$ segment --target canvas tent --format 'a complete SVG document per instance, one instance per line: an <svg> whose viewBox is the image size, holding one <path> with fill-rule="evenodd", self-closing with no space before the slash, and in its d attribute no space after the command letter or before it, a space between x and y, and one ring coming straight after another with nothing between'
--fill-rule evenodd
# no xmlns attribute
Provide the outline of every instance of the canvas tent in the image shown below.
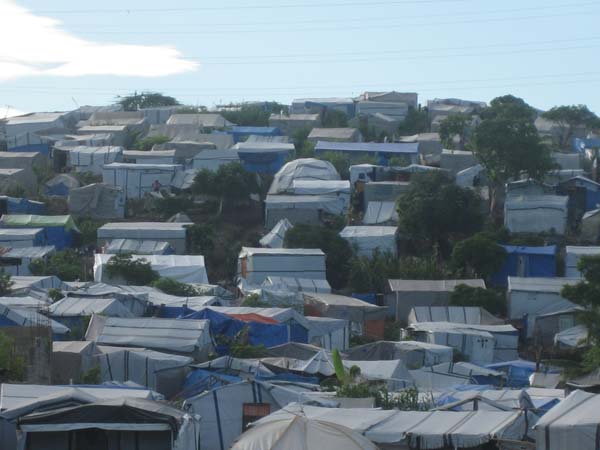
<svg viewBox="0 0 600 450"><path fill-rule="evenodd" d="M61 165L71 167L77 172L90 172L97 175L101 175L103 166L121 160L123 149L122 147L114 146L90 147L91 146L69 146L65 147L55 147L54 151L55 165L61 160L61 153L65 153L64 157L65 163Z"/></svg>
<svg viewBox="0 0 600 450"><path fill-rule="evenodd" d="M57 251L72 246L75 234L79 232L73 219L70 215L60 215L50 216L36 215L14 214L4 214L0 219L0 227L5 228L43 228L45 237L44 244L56 246Z"/></svg>
<svg viewBox="0 0 600 450"><path fill-rule="evenodd" d="M268 276L262 284L263 288L280 288L295 292L331 293L331 288L326 279L316 279L291 277L273 276Z"/></svg>
<svg viewBox="0 0 600 450"><path fill-rule="evenodd" d="M391 201L369 201L363 219L363 225L392 225L398 223L398 215L395 202Z"/></svg>
<svg viewBox="0 0 600 450"><path fill-rule="evenodd" d="M356 248L358 256L373 256L373 252L377 251L380 253L389 253L393 255L397 255L397 246L396 241L397 227L377 226L347 226L338 234L343 238L349 242L352 247Z"/></svg>
<svg viewBox="0 0 600 450"><path fill-rule="evenodd" d="M285 235L293 226L288 220L284 218L277 223L259 242L262 247L275 248L282 248Z"/></svg>
<svg viewBox="0 0 600 450"><path fill-rule="evenodd" d="M103 251L107 254L117 254L128 253L142 255L164 255L173 254L174 251L169 243L165 241L142 240L128 239L115 239L109 242Z"/></svg>
<svg viewBox="0 0 600 450"><path fill-rule="evenodd" d="M131 450L138 448L158 448L170 450L197 450L199 437L198 419L170 406L149 400L122 398L31 414L21 418L18 427L22 433L19 437L20 447L32 450L59 450L68 447L70 443L77 448L86 448L90 445L98 446L118 439L120 449Z"/></svg>
<svg viewBox="0 0 600 450"><path fill-rule="evenodd" d="M97 350L94 342L86 341L53 341L52 346L51 371L51 379L53 384L68 384L73 380L79 380L82 375L86 373L95 366L94 356Z"/></svg>
<svg viewBox="0 0 600 450"><path fill-rule="evenodd" d="M102 171L103 183L122 188L126 198L131 198L136 199L142 198L148 193L153 192L153 182L158 181L163 188L168 188L177 172L184 169L181 165L171 164L140 164L118 163L112 163L104 166Z"/></svg>
<svg viewBox="0 0 600 450"><path fill-rule="evenodd" d="M164 241L168 242L174 249L176 254L184 254L186 250L186 241L187 227L193 223L146 222L131 222L123 223L115 222L106 224L97 229L98 245L102 246L116 239L126 239L145 240Z"/></svg>
<svg viewBox="0 0 600 450"><path fill-rule="evenodd" d="M44 245L45 240L43 228L28 228L16 229L0 228L0 246L14 248L38 246Z"/></svg>
<svg viewBox="0 0 600 450"><path fill-rule="evenodd" d="M444 307L444 306L421 306L412 308L408 316L408 323L431 322L446 322L462 324L483 325L496 325L505 323L502 320L494 316L483 308L479 307L451 306Z"/></svg>
<svg viewBox="0 0 600 450"><path fill-rule="evenodd" d="M280 194L289 190L293 185L293 180L340 180L340 176L335 168L330 162L319 160L312 158L306 158L304 159L297 159L286 164L275 174L274 178L269 190L269 194Z"/></svg>
<svg viewBox="0 0 600 450"><path fill-rule="evenodd" d="M222 166L228 164L241 161L236 150L204 150L199 152L191 161L193 169L198 170L206 169L215 172Z"/></svg>
<svg viewBox="0 0 600 450"><path fill-rule="evenodd" d="M497 285L505 286L507 282L508 276L531 277L556 277L556 262L557 246L553 245L539 247L502 245L506 252L506 258L501 268L492 278L491 282Z"/></svg>
<svg viewBox="0 0 600 450"><path fill-rule="evenodd" d="M323 214L329 214L335 216L345 214L349 205L347 198L336 195L267 195L265 202L265 226L268 228L272 227L279 221L285 218L289 220L292 224L307 224L316 225L320 224L323 218Z"/></svg>
<svg viewBox="0 0 600 450"><path fill-rule="evenodd" d="M199 255L132 255L134 260L144 259L151 263L152 269L158 272L161 277L170 278L185 283L208 283L208 279L203 256ZM94 265L94 280L97 282L103 282L110 280L114 282L106 272L105 267L114 255L106 254L95 254Z"/></svg>
<svg viewBox="0 0 600 450"><path fill-rule="evenodd" d="M43 315L33 309L18 307L11 307L2 305L0 308L0 328L5 327L49 327L51 330L55 340L65 340L71 330L62 324Z"/></svg>
<svg viewBox="0 0 600 450"><path fill-rule="evenodd" d="M548 195L531 195L527 196L507 196L505 203L504 214L504 224L509 231L513 233L527 233L554 232L560 235L564 234L567 226L568 208L568 197L564 196Z"/></svg>
<svg viewBox="0 0 600 450"><path fill-rule="evenodd" d="M55 302L48 307L49 316L61 321L61 319L83 317L98 314L109 317L113 317L130 318L134 317L134 313L116 298L101 298L77 297L69 296Z"/></svg>
<svg viewBox="0 0 600 450"><path fill-rule="evenodd" d="M31 275L30 264L35 261L46 261L55 251L55 246L39 246L37 247L20 247L12 248L0 255L0 265L5 272L11 275L21 275L26 276Z"/></svg>
<svg viewBox="0 0 600 450"><path fill-rule="evenodd" d="M127 347L137 347L170 352L200 358L207 356L212 348L212 344L209 329L209 322L205 320L185 320L154 318L135 318L131 319L113 318L105 318L97 315L93 315L86 334L86 340L93 340L98 344L103 345Z"/></svg>
<svg viewBox="0 0 600 450"><path fill-rule="evenodd" d="M380 361L392 359L399 359L403 360L409 369L417 369L424 367L432 366L444 363L449 363L453 361L453 349L447 346L427 343L423 342L402 340L404 341L380 341L350 348L345 354L344 358L347 360L359 360Z"/></svg>
<svg viewBox="0 0 600 450"><path fill-rule="evenodd" d="M343 319L339 319L327 317L320 317L306 316L305 318L309 325L308 342L319 347L329 350L337 349L341 351L348 349L350 345L349 341L351 332L349 322Z"/></svg>
<svg viewBox="0 0 600 450"><path fill-rule="evenodd" d="M83 216L95 219L105 220L106 219L121 219L125 217L125 197L121 188L99 183L95 183L79 188L70 189L68 201L69 212L75 216Z"/></svg>

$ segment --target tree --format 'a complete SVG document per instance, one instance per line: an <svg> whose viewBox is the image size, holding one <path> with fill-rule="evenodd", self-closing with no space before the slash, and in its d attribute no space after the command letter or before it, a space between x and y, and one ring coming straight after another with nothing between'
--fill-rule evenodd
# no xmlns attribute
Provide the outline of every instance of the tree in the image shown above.
<svg viewBox="0 0 600 450"><path fill-rule="evenodd" d="M175 106L180 104L175 98L155 92L143 92L139 93L135 92L133 94L123 97L119 97L118 103L123 106L125 111L135 111L145 108L169 106Z"/></svg>
<svg viewBox="0 0 600 450"><path fill-rule="evenodd" d="M600 120L596 114L589 110L586 105L571 105L567 106L557 106L542 114L542 117L556 123L561 128L561 132L559 140L559 144L562 149L570 151L571 142L574 132L577 127L583 127L587 130L594 129L600 127Z"/></svg>
<svg viewBox="0 0 600 450"><path fill-rule="evenodd" d="M276 102L265 102L258 104L243 104L238 109L224 110L220 111L220 114L229 121L241 126L269 126L269 118L272 113L278 113L287 112L288 107Z"/></svg>
<svg viewBox="0 0 600 450"><path fill-rule="evenodd" d="M452 183L445 174L438 172L418 174L412 178L410 189L398 199L397 207L401 229L410 236L429 240L433 244L437 243L445 246L450 235L469 235L480 230L483 223L483 216L481 212L479 196L472 190L460 187Z"/></svg>
<svg viewBox="0 0 600 450"><path fill-rule="evenodd" d="M480 163L485 167L489 183L492 214L497 221L502 217L502 210L498 195L504 191L504 184L512 179L518 179L522 173L526 173L530 178L540 179L554 166L549 149L541 141L534 123L535 111L521 99L511 96L504 96L492 100L491 106L482 113L482 121L475 130L472 141L472 145L475 155Z"/></svg>
<svg viewBox="0 0 600 450"><path fill-rule="evenodd" d="M460 147L464 146L466 138L466 131L471 119L468 115L462 114L453 114L446 117L440 124L439 134L444 148L453 149L455 148L454 137L458 136L460 140Z"/></svg>
<svg viewBox="0 0 600 450"><path fill-rule="evenodd" d="M422 133L429 131L429 121L427 108L420 108L409 107L407 115L403 123L399 127L398 131L400 135L412 135Z"/></svg>
<svg viewBox="0 0 600 450"><path fill-rule="evenodd" d="M310 158L314 157L314 153L315 143L308 141L308 136L311 130L310 128L301 128L303 129L296 130L293 135L293 140L295 148L297 158Z"/></svg>
<svg viewBox="0 0 600 450"><path fill-rule="evenodd" d="M134 144L134 149L142 151L148 151L153 149L154 145L159 145L170 141L170 138L166 136L162 136L154 136L136 140Z"/></svg>
<svg viewBox="0 0 600 450"><path fill-rule="evenodd" d="M46 259L38 259L31 262L29 267L32 274L36 276L55 276L64 281L74 281L86 279L85 267L82 263L82 256L72 249L65 249L67 250L55 252Z"/></svg>
<svg viewBox="0 0 600 450"><path fill-rule="evenodd" d="M16 352L14 339L6 334L0 332L0 382L17 381L23 381L25 377L26 363L24 357Z"/></svg>
<svg viewBox="0 0 600 450"><path fill-rule="evenodd" d="M468 286L460 283L454 290L451 295L449 304L452 306L471 306L483 308L494 315L501 316L505 316L506 312L506 303L504 298L494 290Z"/></svg>
<svg viewBox="0 0 600 450"><path fill-rule="evenodd" d="M457 243L454 248L452 254L452 264L455 269L464 276L469 276L474 275L481 278L488 279L500 270L506 258L506 250L484 234L480 233Z"/></svg>
<svg viewBox="0 0 600 450"><path fill-rule="evenodd" d="M189 284L180 282L176 280L171 278L162 277L157 280L153 281L151 285L156 288L167 294L175 296L184 297L189 297L198 296L199 294L196 288Z"/></svg>
<svg viewBox="0 0 600 450"><path fill-rule="evenodd" d="M153 270L149 261L144 258L134 259L132 254L118 254L110 258L105 269L108 276L114 279L124 279L127 284L138 286L143 286L150 285L155 281L159 279L159 274Z"/></svg>
<svg viewBox="0 0 600 450"><path fill-rule="evenodd" d="M7 296L11 294L14 283L10 274L6 273L2 268L0 271L0 296Z"/></svg>
<svg viewBox="0 0 600 450"><path fill-rule="evenodd" d="M342 179L347 180L350 178L350 166L354 164L377 164L378 162L376 157L369 155L364 155L366 154L352 156L341 152L324 152L318 156L318 159L329 161L336 169Z"/></svg>
<svg viewBox="0 0 600 450"><path fill-rule="evenodd" d="M205 169L201 170L195 177L192 187L192 191L196 194L202 194L217 197L219 200L219 215L221 214L225 202L230 203L236 201L248 201L251 194L260 191L254 174L248 172L238 163L232 163L220 166L216 172Z"/></svg>
<svg viewBox="0 0 600 450"><path fill-rule="evenodd" d="M326 227L297 224L287 232L284 241L284 247L289 248L297 248L320 249L326 254L326 262L327 278L331 286L335 289L341 289L347 285L350 266L350 262L353 256L353 251L349 243L344 239L334 230Z"/></svg>
<svg viewBox="0 0 600 450"><path fill-rule="evenodd" d="M191 254L205 255L214 249L215 229L214 225L207 223L197 224L188 226L186 235L188 242L188 247Z"/></svg>
<svg viewBox="0 0 600 450"><path fill-rule="evenodd" d="M324 113L322 121L322 126L326 128L343 128L348 126L348 116L344 112L336 110L331 109L327 109Z"/></svg>

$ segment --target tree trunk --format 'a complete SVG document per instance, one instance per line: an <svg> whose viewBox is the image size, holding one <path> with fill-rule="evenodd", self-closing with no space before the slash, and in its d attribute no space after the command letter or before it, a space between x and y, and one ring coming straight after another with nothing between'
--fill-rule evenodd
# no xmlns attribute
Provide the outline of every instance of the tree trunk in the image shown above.
<svg viewBox="0 0 600 450"><path fill-rule="evenodd" d="M504 187L503 183L495 182L490 182L489 187L490 207L490 211L493 222L496 225L501 226L503 225L504 203L505 196Z"/></svg>

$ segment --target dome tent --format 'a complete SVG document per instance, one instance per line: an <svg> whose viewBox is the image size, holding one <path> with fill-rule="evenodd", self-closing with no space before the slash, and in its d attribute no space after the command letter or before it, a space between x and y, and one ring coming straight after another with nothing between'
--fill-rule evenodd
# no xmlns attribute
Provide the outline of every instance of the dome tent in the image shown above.
<svg viewBox="0 0 600 450"><path fill-rule="evenodd" d="M330 162L311 158L305 158L292 161L284 165L275 175L269 190L269 194L282 194L292 188L293 180L340 180L340 176L336 169Z"/></svg>
<svg viewBox="0 0 600 450"><path fill-rule="evenodd" d="M334 450L375 450L379 449L373 443L363 436L343 426L325 421L308 419L304 416L296 415L291 418L279 419L271 421L263 419L255 426L246 432L234 443L231 450L319 450L323 449Z"/></svg>

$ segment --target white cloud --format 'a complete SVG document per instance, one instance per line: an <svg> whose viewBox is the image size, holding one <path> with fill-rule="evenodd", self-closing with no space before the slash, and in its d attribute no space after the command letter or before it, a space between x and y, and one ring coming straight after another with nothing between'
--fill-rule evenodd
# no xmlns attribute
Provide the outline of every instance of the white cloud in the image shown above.
<svg viewBox="0 0 600 450"><path fill-rule="evenodd" d="M30 11L16 4L14 0L0 0L0 16L3 20L0 29L0 68L0 81L30 76L46 75L68 77L87 75L107 75L153 77L160 77L194 70L198 67L197 63L183 59L179 51L172 47L103 43L88 41L75 36L61 28L61 22L51 18L35 15Z"/></svg>

